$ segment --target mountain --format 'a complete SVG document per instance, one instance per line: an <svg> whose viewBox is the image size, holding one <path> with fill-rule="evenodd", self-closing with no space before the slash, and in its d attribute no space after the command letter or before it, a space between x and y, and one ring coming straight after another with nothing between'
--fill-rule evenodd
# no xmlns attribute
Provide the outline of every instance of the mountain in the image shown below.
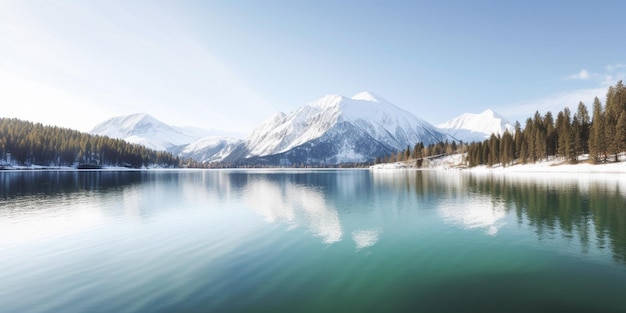
<svg viewBox="0 0 626 313"><path fill-rule="evenodd" d="M444 123L437 125L438 128L447 133L454 138L465 142L482 141L489 138L492 133L501 135L507 130L512 133L514 132L514 126L509 123L506 118L489 109L479 114L465 113Z"/></svg>
<svg viewBox="0 0 626 313"><path fill-rule="evenodd" d="M207 130L195 127L177 127L166 124L145 113L139 113L123 116L113 117L99 124L92 129L90 133L96 135L109 136L107 137L122 139L130 143L140 144L155 150L174 152L176 150L183 150L180 146L186 146L192 143L195 150L210 149L214 143L209 139L199 142L197 141L206 137L243 137L241 134L231 133L214 130ZM208 147L202 147L201 143L206 143ZM193 154L198 152L188 151Z"/></svg>
<svg viewBox="0 0 626 313"><path fill-rule="evenodd" d="M107 137L122 139L128 142L133 143L140 144L155 150L165 151L169 148L192 142L209 133L203 134L197 129L191 132L168 125L147 114L138 113L125 116L120 116L111 118L99 124L92 129L90 133L96 135L109 136Z"/></svg>
<svg viewBox="0 0 626 313"><path fill-rule="evenodd" d="M289 166L295 164L328 165L353 162L363 162L370 161L379 156L411 147L420 141L426 145L446 140L447 136L432 125L380 97L365 91L350 98L337 95L330 95L305 105L290 114L279 113L257 128L242 142L231 148L232 152L223 159L228 162L240 162L252 164L283 165Z"/></svg>
<svg viewBox="0 0 626 313"><path fill-rule="evenodd" d="M231 150L243 141L242 140L230 137L210 136L209 137L205 137L186 145L183 145L168 149L173 154L185 158L190 158L196 161L205 163L220 162L233 151Z"/></svg>
<svg viewBox="0 0 626 313"><path fill-rule="evenodd" d="M144 145L157 150L164 150L183 158L191 158L199 162L222 162L246 165L277 165L282 166L303 165L334 165L344 163L358 163L371 161L378 157L411 147L420 142L427 145L452 139L468 142L488 138L492 132L501 133L506 129L513 128L503 117L489 110L479 114L464 114L437 127L430 124L409 112L372 93L362 92L350 98L338 95L329 95L307 104L288 114L278 113L252 131L244 140L233 138L237 135L207 131L195 128L182 128L171 126L159 121L147 114L136 114L111 118L92 129L92 134L104 135Z"/></svg>

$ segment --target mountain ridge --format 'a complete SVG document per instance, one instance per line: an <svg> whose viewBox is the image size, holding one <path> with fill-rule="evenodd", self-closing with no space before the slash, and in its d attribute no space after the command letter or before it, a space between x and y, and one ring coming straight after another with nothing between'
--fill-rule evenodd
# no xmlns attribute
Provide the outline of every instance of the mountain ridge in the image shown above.
<svg viewBox="0 0 626 313"><path fill-rule="evenodd" d="M288 114L279 112L255 128L243 139L225 135L216 135L202 129L170 126L144 113L111 118L97 125L91 133L111 136L135 143L147 144L172 153L180 157L189 158L205 163L219 162L274 165L306 164L311 165L330 165L344 163L359 163L371 161L379 156L402 150L419 142L426 145L446 140L481 141L491 134L484 133L486 127L491 127L499 132L503 129L492 126L497 122L512 128L505 118L489 109L479 114L466 113L436 127L408 111L371 92L365 91L350 97L339 95L327 95L299 107Z"/></svg>
<svg viewBox="0 0 626 313"><path fill-rule="evenodd" d="M337 164L347 162L365 162L370 161L380 154L403 149L418 142L423 142L427 144L445 140L446 136L433 126L409 112L398 107L381 97L368 92L362 92L350 98L339 95L327 95L304 105L289 114L279 113L256 128L252 132L227 160L233 162L237 160L263 160L280 164L298 163L327 165L333 163ZM360 147L369 146L370 153ZM283 159L277 160L277 155L283 155ZM324 152L320 146L326 147Z"/></svg>

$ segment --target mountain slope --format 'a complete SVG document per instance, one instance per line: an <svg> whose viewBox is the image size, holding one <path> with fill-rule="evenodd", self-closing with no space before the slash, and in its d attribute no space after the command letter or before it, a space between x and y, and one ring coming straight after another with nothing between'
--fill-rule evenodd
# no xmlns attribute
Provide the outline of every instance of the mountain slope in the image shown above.
<svg viewBox="0 0 626 313"><path fill-rule="evenodd" d="M497 135L502 134L507 130L512 133L514 130L514 126L510 124L506 118L491 110L486 110L479 114L465 113L444 123L443 123L436 126L456 139L466 142L481 141L489 138L492 133Z"/></svg>
<svg viewBox="0 0 626 313"><path fill-rule="evenodd" d="M173 154L185 158L190 158L196 161L208 163L215 162L221 162L226 156L232 152L232 149L236 147L242 140L234 138L215 136L211 136L207 137L204 137L189 144L168 149Z"/></svg>
<svg viewBox="0 0 626 313"><path fill-rule="evenodd" d="M244 142L240 143L225 160L233 162L241 161L252 163L283 165L300 164L337 164L347 162L364 162L372 160L376 157L394 151L401 150L418 142L426 144L435 143L446 139L446 135L442 133L433 126L410 113L397 107L383 98L367 92L363 92L351 98L335 95L330 95L305 105L290 114L279 113L253 131Z"/></svg>
<svg viewBox="0 0 626 313"><path fill-rule="evenodd" d="M120 116L111 118L99 124L92 129L91 134L106 136L113 138L119 138L131 143L141 144L151 149L165 151L169 148L190 143L209 133L207 132L203 133L196 128L191 132L168 125L147 114L140 113L124 116Z"/></svg>

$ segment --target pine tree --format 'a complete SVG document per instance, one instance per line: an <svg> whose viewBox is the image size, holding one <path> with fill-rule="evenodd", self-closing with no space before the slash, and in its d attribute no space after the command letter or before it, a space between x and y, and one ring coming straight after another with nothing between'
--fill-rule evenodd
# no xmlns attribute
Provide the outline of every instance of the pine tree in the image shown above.
<svg viewBox="0 0 626 313"><path fill-rule="evenodd" d="M622 102L625 101L626 94L625 88L621 80L614 86L610 86L607 92L606 99L606 104L604 114L604 133L606 144L606 151L608 155L614 155L615 161L617 161L619 152L618 145L618 141L616 137L616 127L618 119L623 107Z"/></svg>
<svg viewBox="0 0 626 313"><path fill-rule="evenodd" d="M582 134L581 125L578 119L578 115L574 115L570 129L570 139L571 145L568 154L569 160L576 163L578 154L581 154L583 150L582 139Z"/></svg>
<svg viewBox="0 0 626 313"><path fill-rule="evenodd" d="M558 136L558 144L557 151L558 155L564 158L571 160L572 155L574 150L573 139L571 127L571 114L569 108L565 107L556 117L556 128Z"/></svg>
<svg viewBox="0 0 626 313"><path fill-rule="evenodd" d="M499 154L500 150L499 146L500 142L500 138L494 134L492 133L489 140L488 144L489 148L489 158L488 162L490 167L494 166L495 164L500 163L500 156Z"/></svg>
<svg viewBox="0 0 626 313"><path fill-rule="evenodd" d="M590 157L593 162L599 162L604 160L603 154L605 154L604 127L604 123L603 110L602 105L599 99L595 96L593 107L593 119L591 124L589 142L589 149Z"/></svg>
<svg viewBox="0 0 626 313"><path fill-rule="evenodd" d="M523 133L521 129L521 125L520 125L519 121L516 121L515 126L514 139L515 153L513 158L516 159L521 158L521 154L520 156L522 146L523 138Z"/></svg>
<svg viewBox="0 0 626 313"><path fill-rule="evenodd" d="M617 151L621 152L626 151L626 109L621 111L621 113L618 119L618 121L616 127L616 137Z"/></svg>
<svg viewBox="0 0 626 313"><path fill-rule="evenodd" d="M545 127L543 124L543 120L539 112L537 110L533 119L533 135L532 142L534 145L535 156L536 160L542 159L546 157L546 140Z"/></svg>
<svg viewBox="0 0 626 313"><path fill-rule="evenodd" d="M531 118L526 119L525 127L523 133L524 134L523 139L524 144L526 148L525 153L526 151L526 156L531 162L535 163L537 159L536 156L535 143L534 145L535 129L534 124Z"/></svg>
<svg viewBox="0 0 626 313"><path fill-rule="evenodd" d="M546 157L552 156L556 156L557 146L557 133L555 128L554 121L552 114L549 110L545 115L543 124L544 123L546 138L545 137L546 143Z"/></svg>
<svg viewBox="0 0 626 313"><path fill-rule="evenodd" d="M588 145L590 133L591 120L587 108L581 100L578 105L576 116L578 121L579 133L579 138L576 144L581 149L580 153L584 154L589 153L589 149Z"/></svg>
<svg viewBox="0 0 626 313"><path fill-rule="evenodd" d="M500 144L500 154L503 168L512 163L514 156L514 142L513 137L507 129L502 136Z"/></svg>

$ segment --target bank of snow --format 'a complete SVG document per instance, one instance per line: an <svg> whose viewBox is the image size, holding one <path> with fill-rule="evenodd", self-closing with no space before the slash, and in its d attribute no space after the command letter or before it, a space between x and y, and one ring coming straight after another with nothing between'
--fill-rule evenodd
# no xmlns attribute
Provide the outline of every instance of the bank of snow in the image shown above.
<svg viewBox="0 0 626 313"><path fill-rule="evenodd" d="M592 164L588 163L588 156L580 156L578 164L568 164L561 158L540 161L535 163L519 164L504 167L499 164L493 167L489 167L484 165L468 168L463 165L464 154L455 154L448 156L442 157L429 160L425 160L424 165L419 169L432 170L440 170L461 169L474 172L515 172L538 173L626 173L626 155L620 155L619 162L600 164ZM370 167L370 169L375 170L410 169L418 169L412 163L400 162L379 164Z"/></svg>

